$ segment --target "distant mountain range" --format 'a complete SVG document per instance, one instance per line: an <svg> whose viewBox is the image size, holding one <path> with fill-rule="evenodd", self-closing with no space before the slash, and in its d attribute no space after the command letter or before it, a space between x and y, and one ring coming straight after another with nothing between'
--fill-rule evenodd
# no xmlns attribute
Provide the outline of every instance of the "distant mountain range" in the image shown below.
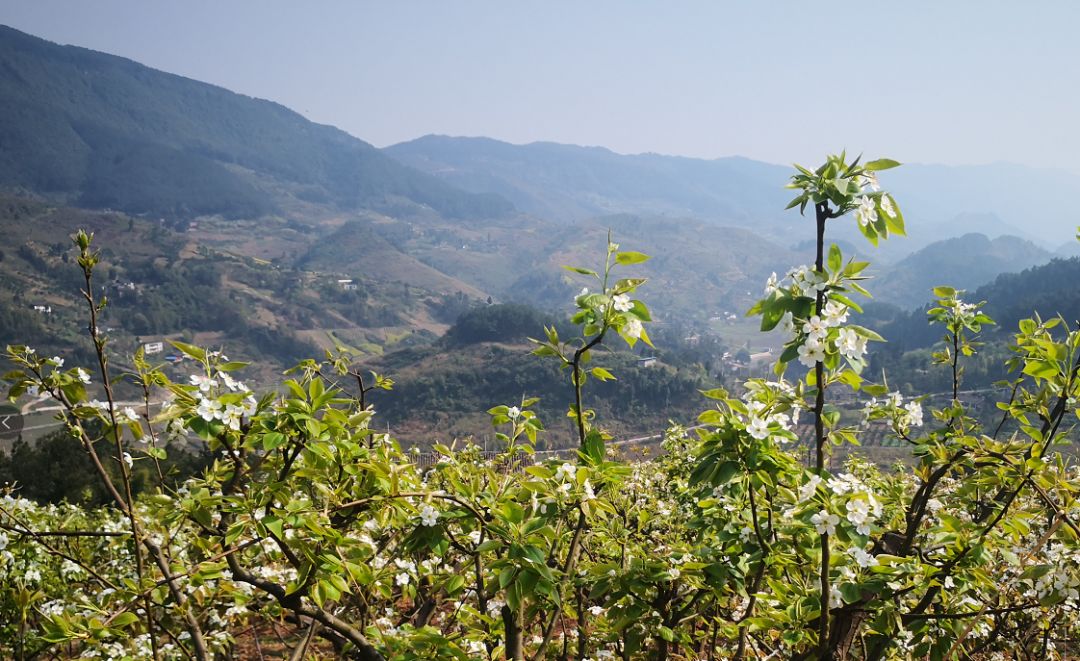
<svg viewBox="0 0 1080 661"><path fill-rule="evenodd" d="M399 163L369 144L332 127L315 124L283 106L149 68L129 60L73 46L61 46L0 25L0 186L49 195L79 206L176 217L219 214L228 217L255 217L277 211L291 200L331 204L347 209L428 207L447 217L474 218L513 213L511 203L492 195L468 193Z"/></svg>
<svg viewBox="0 0 1080 661"><path fill-rule="evenodd" d="M946 285L969 291L990 282L1000 274L1018 271L1050 261L1054 254L1028 241L1012 236L1002 236L992 239L981 233L971 233L932 243L887 268L868 286L876 298L906 308L917 307L927 300L933 287L940 285Z"/></svg>
<svg viewBox="0 0 1080 661"><path fill-rule="evenodd" d="M708 160L650 154L622 155L603 148L541 143L514 145L490 139L428 136L381 150L336 128L315 124L280 105L149 68L126 59L71 46L61 46L0 25L0 190L87 209L113 209L155 220L195 222L183 240L281 268L390 284L370 306L373 311L396 296L405 301L394 313L435 333L446 326L431 319L428 303L439 297L519 299L552 309L564 307L583 284L559 268L563 264L595 266L611 228L617 242L655 256L638 270L652 280L641 293L654 301L658 319L682 318L707 323L739 316L759 293L768 273L812 261L809 223L785 208L790 168L736 157ZM905 210L911 236L871 250L848 219L836 222L828 237L879 264L878 298L902 305L918 305L931 285L946 283L972 288L1002 273L1047 261L1051 254L1032 240L1072 255L1075 229L1074 199L1080 198L1080 180L1068 173L1006 165L963 167L908 165L882 176ZM223 281L259 306L275 296L272 289L253 293L228 277ZM362 335L343 310L336 327ZM56 237L38 236L42 244L59 245L67 238L58 228ZM316 321L303 328L313 337L331 321ZM980 235L934 244L975 231ZM277 324L284 311L265 314Z"/></svg>
<svg viewBox="0 0 1080 661"><path fill-rule="evenodd" d="M591 216L625 212L691 216L719 224L746 227L775 238L790 235L791 212L782 212L791 195L784 187L792 168L735 157L710 160L653 154L621 155L604 148L542 143L516 145L481 137L473 138L430 135L385 148L384 152L470 192L496 193L514 202L521 210L567 223ZM957 166L908 164L881 177L901 203L908 221L910 240L885 249L895 257L936 240L975 231L990 235L1011 234L1056 246L1073 235L1080 220L1074 201L1080 194L1080 177L1058 170L1043 170L1008 164ZM838 238L856 238L856 233L850 225L837 230Z"/></svg>

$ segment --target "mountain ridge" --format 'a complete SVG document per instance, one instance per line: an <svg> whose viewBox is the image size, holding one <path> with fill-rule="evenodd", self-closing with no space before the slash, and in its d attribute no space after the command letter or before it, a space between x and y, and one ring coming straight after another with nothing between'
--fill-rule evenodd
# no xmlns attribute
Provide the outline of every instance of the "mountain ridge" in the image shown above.
<svg viewBox="0 0 1080 661"><path fill-rule="evenodd" d="M53 195L86 207L114 207L128 212L168 214L187 217L217 213L230 217L253 217L277 210L282 197L329 203L345 208L377 207L405 200L420 208L427 206L448 217L470 217L513 213L507 201L457 190L434 177L408 168L369 144L334 127L314 123L282 105L147 67L132 60L75 46L59 45L0 25L0 185Z"/></svg>

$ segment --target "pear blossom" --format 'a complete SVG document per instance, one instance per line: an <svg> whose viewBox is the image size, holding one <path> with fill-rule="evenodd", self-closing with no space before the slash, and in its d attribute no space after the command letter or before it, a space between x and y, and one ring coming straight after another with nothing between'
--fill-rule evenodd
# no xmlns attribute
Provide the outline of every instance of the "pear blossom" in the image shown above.
<svg viewBox="0 0 1080 661"><path fill-rule="evenodd" d="M782 316L776 327L789 338L793 338L796 334L796 327L792 312L787 310Z"/></svg>
<svg viewBox="0 0 1080 661"><path fill-rule="evenodd" d="M630 298L624 294L618 294L613 297L612 302L612 307L619 312L627 312L633 308L633 304Z"/></svg>
<svg viewBox="0 0 1080 661"><path fill-rule="evenodd" d="M816 492L818 487L823 481L821 477L817 475L811 475L810 479L803 485L799 488L798 494L799 502L804 501L812 497Z"/></svg>
<svg viewBox="0 0 1080 661"><path fill-rule="evenodd" d="M77 367L75 370L76 376L77 379L84 384L90 384L91 380L89 373L81 367Z"/></svg>
<svg viewBox="0 0 1080 661"><path fill-rule="evenodd" d="M840 521L839 515L830 513L824 509L811 517L811 523L815 525L816 531L820 534L826 534L830 535L835 534L836 526Z"/></svg>
<svg viewBox="0 0 1080 661"><path fill-rule="evenodd" d="M835 327L840 325L846 321L848 317L849 311L847 306L835 301L827 301L822 311L824 324L826 327Z"/></svg>
<svg viewBox="0 0 1080 661"><path fill-rule="evenodd" d="M890 218L895 218L896 215L895 208L889 195L882 195L879 199L880 207L883 213Z"/></svg>
<svg viewBox="0 0 1080 661"><path fill-rule="evenodd" d="M923 410L921 404L917 401L909 401L904 407L904 421L908 426L919 427L923 426Z"/></svg>
<svg viewBox="0 0 1080 661"><path fill-rule="evenodd" d="M521 415L521 411L519 407L513 406L508 409L507 415L511 420L515 420Z"/></svg>
<svg viewBox="0 0 1080 661"><path fill-rule="evenodd" d="M425 505L421 508L420 515L421 526L432 527L436 525L439 517L438 511L430 505Z"/></svg>
<svg viewBox="0 0 1080 661"><path fill-rule="evenodd" d="M878 220L878 215L876 209L876 205L873 199L869 196L863 196L859 198L859 205L856 211L856 219L860 226L865 227Z"/></svg>
<svg viewBox="0 0 1080 661"><path fill-rule="evenodd" d="M863 549L858 547L851 547L847 552L858 565L863 569L875 566L878 564L877 558Z"/></svg>
<svg viewBox="0 0 1080 661"><path fill-rule="evenodd" d="M849 360L861 360L865 354L867 349L867 338L860 335L852 328L843 328L838 332L837 345L837 350Z"/></svg>
<svg viewBox="0 0 1080 661"><path fill-rule="evenodd" d="M623 334L628 338L639 339L642 334L644 329L641 321L635 318L629 318L626 322L622 329Z"/></svg>
<svg viewBox="0 0 1080 661"><path fill-rule="evenodd" d="M827 324L817 315L813 315L803 324L802 328L803 332L812 337L815 337L819 339L824 338L827 333Z"/></svg>
<svg viewBox="0 0 1080 661"><path fill-rule="evenodd" d="M820 343L813 343L809 341L798 347L799 362L808 368L813 368L816 363L825 361L825 351L824 346Z"/></svg>
<svg viewBox="0 0 1080 661"><path fill-rule="evenodd" d="M564 462L555 472L555 478L562 480L571 480L574 478L576 471L576 466L568 462Z"/></svg>
<svg viewBox="0 0 1080 661"><path fill-rule="evenodd" d="M752 417L746 428L747 432L754 438L758 440L763 440L769 437L770 433L768 427L768 422L762 418L756 417Z"/></svg>
<svg viewBox="0 0 1080 661"><path fill-rule="evenodd" d="M196 413L204 420L209 422L215 419L220 419L224 413L222 404L216 400L205 398L201 398L196 408Z"/></svg>
<svg viewBox="0 0 1080 661"><path fill-rule="evenodd" d="M767 280L764 291L765 296L769 296L773 294L779 290L777 274L773 271Z"/></svg>
<svg viewBox="0 0 1080 661"><path fill-rule="evenodd" d="M192 385L197 386L200 392L207 393L211 390L210 389L217 386L217 381L210 377L196 374L189 377L189 381Z"/></svg>

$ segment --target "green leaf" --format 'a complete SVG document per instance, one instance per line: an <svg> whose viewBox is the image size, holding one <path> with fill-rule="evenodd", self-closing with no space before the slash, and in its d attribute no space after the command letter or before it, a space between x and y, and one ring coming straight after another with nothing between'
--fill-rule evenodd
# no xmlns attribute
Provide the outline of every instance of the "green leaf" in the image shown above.
<svg viewBox="0 0 1080 661"><path fill-rule="evenodd" d="M639 252L629 251L616 253L616 260L618 264L625 265L630 265L644 262L651 258L649 256Z"/></svg>
<svg viewBox="0 0 1080 661"><path fill-rule="evenodd" d="M205 350L202 349L196 346L177 341L168 340L170 344L183 353L196 360L201 362L205 361L206 355Z"/></svg>
<svg viewBox="0 0 1080 661"><path fill-rule="evenodd" d="M602 367L595 367L591 369L591 374L596 378L602 381L615 380L614 375L606 369Z"/></svg>
<svg viewBox="0 0 1080 661"><path fill-rule="evenodd" d="M563 265L562 268L575 273L597 277L597 273L594 271L585 268Z"/></svg>
<svg viewBox="0 0 1080 661"><path fill-rule="evenodd" d="M841 250L837 244L832 244L829 249L828 262L827 262L829 270L835 273L841 269L843 263Z"/></svg>
<svg viewBox="0 0 1080 661"><path fill-rule="evenodd" d="M884 158L886 159L879 159L868 162L863 166L865 170L872 171L881 171L897 167L901 165L900 162L890 159Z"/></svg>

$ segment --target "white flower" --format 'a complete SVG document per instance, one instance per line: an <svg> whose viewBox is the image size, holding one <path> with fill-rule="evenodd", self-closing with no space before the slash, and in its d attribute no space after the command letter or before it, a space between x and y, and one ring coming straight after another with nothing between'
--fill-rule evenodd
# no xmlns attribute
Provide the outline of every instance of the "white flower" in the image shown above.
<svg viewBox="0 0 1080 661"><path fill-rule="evenodd" d="M75 371L77 379L84 384L89 384L91 380L88 372L79 366Z"/></svg>
<svg viewBox="0 0 1080 661"><path fill-rule="evenodd" d="M50 359L47 362L51 364L58 369L63 367L64 363L64 359L58 356L55 356Z"/></svg>
<svg viewBox="0 0 1080 661"><path fill-rule="evenodd" d="M895 208L889 195L882 195L879 199L880 207L883 213L890 218L895 218L896 215Z"/></svg>
<svg viewBox="0 0 1080 661"><path fill-rule="evenodd" d="M876 566L878 563L877 558L860 547L852 547L847 551L861 568L866 568Z"/></svg>
<svg viewBox="0 0 1080 661"><path fill-rule="evenodd" d="M876 174L873 172L869 171L864 174L857 177L857 184L862 188L870 188L875 192L879 190L880 186Z"/></svg>
<svg viewBox="0 0 1080 661"><path fill-rule="evenodd" d="M824 316L824 324L828 327L834 327L838 326L846 321L848 317L848 310L847 306L834 301L828 301L825 305L822 312Z"/></svg>
<svg viewBox="0 0 1080 661"><path fill-rule="evenodd" d="M627 295L623 294L620 294L613 297L612 305L615 310L619 312L627 312L633 308L633 303Z"/></svg>
<svg viewBox="0 0 1080 661"><path fill-rule="evenodd" d="M788 338L793 338L796 334L796 327L793 316L792 311L786 311L777 324L776 328L780 329Z"/></svg>
<svg viewBox="0 0 1080 661"><path fill-rule="evenodd" d="M244 408L234 405L227 405L224 410L221 416L221 420L231 429L235 431L239 431L242 416L244 412Z"/></svg>
<svg viewBox="0 0 1080 661"><path fill-rule="evenodd" d="M556 479L565 480L571 480L574 478L576 471L576 466L568 462L564 462L556 471L555 476Z"/></svg>
<svg viewBox="0 0 1080 661"><path fill-rule="evenodd" d="M666 573L667 579L673 581L679 579L681 575L681 573L679 569L675 567L671 567Z"/></svg>
<svg viewBox="0 0 1080 661"><path fill-rule="evenodd" d="M222 417L223 413L223 407L221 403L214 399L201 398L195 412L203 419L208 422Z"/></svg>
<svg viewBox="0 0 1080 661"><path fill-rule="evenodd" d="M811 517L811 521L819 534L827 534L831 535L835 533L836 525L841 521L838 515L830 513L826 510L822 510Z"/></svg>
<svg viewBox="0 0 1080 661"><path fill-rule="evenodd" d="M594 616L598 616L602 615L605 611L604 607L598 606L593 606L589 608L590 613Z"/></svg>
<svg viewBox="0 0 1080 661"><path fill-rule="evenodd" d="M813 337L823 338L827 332L827 326L819 316L813 315L804 323L802 328L803 332Z"/></svg>
<svg viewBox="0 0 1080 661"><path fill-rule="evenodd" d="M405 586L409 584L410 580L409 574L405 572L402 572L396 575L395 581L398 586Z"/></svg>
<svg viewBox="0 0 1080 661"><path fill-rule="evenodd" d="M133 459L132 455L128 452L123 452L123 461L130 469L133 465Z"/></svg>
<svg viewBox="0 0 1080 661"><path fill-rule="evenodd" d="M519 407L514 406L509 408L507 412L507 416L512 420L516 420L520 416L521 412Z"/></svg>
<svg viewBox="0 0 1080 661"><path fill-rule="evenodd" d="M431 527L435 526L439 517L438 511L430 505L424 505L421 509L420 514L420 518L422 526Z"/></svg>
<svg viewBox="0 0 1080 661"><path fill-rule="evenodd" d="M189 378L189 382L193 385L197 386L200 391L204 393L208 393L212 387L217 386L217 381L213 378L201 375L191 375Z"/></svg>
<svg viewBox="0 0 1080 661"><path fill-rule="evenodd" d="M870 512L870 506L868 502L860 498L853 498L846 503L846 507L847 513L846 517L849 522L856 527L856 531L862 535L868 535L870 532L869 522Z"/></svg>
<svg viewBox="0 0 1080 661"><path fill-rule="evenodd" d="M807 483L801 486L798 493L799 501L804 501L812 497L816 492L818 487L823 481L821 477L817 475L811 475L811 476Z"/></svg>
<svg viewBox="0 0 1080 661"><path fill-rule="evenodd" d="M0 530L0 551L4 550L7 546L9 542L9 536L4 532Z"/></svg>
<svg viewBox="0 0 1080 661"><path fill-rule="evenodd" d="M623 327L622 331L625 336L629 338L636 339L640 338L644 329L641 321L636 318L629 318Z"/></svg>
<svg viewBox="0 0 1080 661"><path fill-rule="evenodd" d="M870 196L863 196L859 198L859 206L856 210L856 218L860 226L865 227L878 220L875 202Z"/></svg>
<svg viewBox="0 0 1080 661"><path fill-rule="evenodd" d="M764 292L767 297L778 291L778 283L777 274L773 271L767 280Z"/></svg>
<svg viewBox="0 0 1080 661"><path fill-rule="evenodd" d="M917 401L909 401L904 408L905 411L904 420L908 426L921 427L923 424L923 410L921 404Z"/></svg>
<svg viewBox="0 0 1080 661"><path fill-rule="evenodd" d="M769 437L770 434L767 421L761 418L756 417L752 417L746 428L747 432L754 438L758 440L763 440Z"/></svg>
<svg viewBox="0 0 1080 661"><path fill-rule="evenodd" d="M841 328L838 334L837 343L837 350L848 359L853 361L862 359L866 352L867 348L867 338L860 335L853 329L849 328Z"/></svg>
<svg viewBox="0 0 1080 661"><path fill-rule="evenodd" d="M830 587L830 608L838 608L843 605L842 594L838 588L835 585Z"/></svg>
<svg viewBox="0 0 1080 661"><path fill-rule="evenodd" d="M121 416L125 421L134 423L139 421L138 415L133 408L129 407L125 407L121 412Z"/></svg>
<svg viewBox="0 0 1080 661"><path fill-rule="evenodd" d="M494 617L498 617L500 614L502 609L505 605L504 601L497 599L493 599L487 602L487 611L489 616Z"/></svg>
<svg viewBox="0 0 1080 661"><path fill-rule="evenodd" d="M825 353L824 346L819 343L812 343L808 341L799 347L798 350L799 362L808 368L813 368L816 363L825 361Z"/></svg>

